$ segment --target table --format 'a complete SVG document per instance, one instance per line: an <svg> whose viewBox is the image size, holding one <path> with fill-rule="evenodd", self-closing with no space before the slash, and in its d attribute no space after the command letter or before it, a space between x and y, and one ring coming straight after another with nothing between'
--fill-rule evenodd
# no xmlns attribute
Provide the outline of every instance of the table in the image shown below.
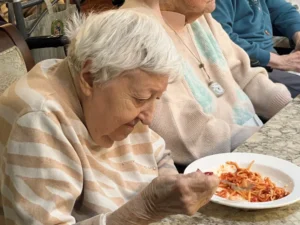
<svg viewBox="0 0 300 225"><path fill-rule="evenodd" d="M260 131L255 134L242 145L235 150L237 152L244 152L257 153L275 156L292 162L299 166L300 166L300 97L298 96L287 106L282 110L267 123L263 127ZM152 224L153 225L300 225L300 202L286 207L275 209L251 211L236 209L212 203L210 203L201 209L199 211L195 216L191 217L183 215L176 215L165 219L161 222Z"/></svg>

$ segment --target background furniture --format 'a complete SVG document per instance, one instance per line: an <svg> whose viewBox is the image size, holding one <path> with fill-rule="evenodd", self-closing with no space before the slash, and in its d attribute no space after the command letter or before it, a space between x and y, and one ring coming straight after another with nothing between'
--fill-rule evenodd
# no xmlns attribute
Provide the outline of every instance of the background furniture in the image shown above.
<svg viewBox="0 0 300 225"><path fill-rule="evenodd" d="M34 61L32 57L31 53L25 41L19 31L11 24L5 24L0 27L0 86L0 94L12 83L28 72L34 65Z"/></svg>
<svg viewBox="0 0 300 225"><path fill-rule="evenodd" d="M87 13L92 11L96 11L96 12L108 10L114 8L114 5L112 3L113 0L83 0L85 1L81 3L81 11Z"/></svg>

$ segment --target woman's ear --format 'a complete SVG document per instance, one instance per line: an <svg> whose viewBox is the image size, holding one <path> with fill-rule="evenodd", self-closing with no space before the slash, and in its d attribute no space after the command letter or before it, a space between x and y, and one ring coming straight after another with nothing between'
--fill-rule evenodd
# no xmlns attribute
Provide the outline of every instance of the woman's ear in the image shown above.
<svg viewBox="0 0 300 225"><path fill-rule="evenodd" d="M84 64L82 69L79 75L79 83L81 90L84 95L89 96L92 94L93 85L93 81L94 79L90 71L91 66L92 62L91 60L87 60Z"/></svg>

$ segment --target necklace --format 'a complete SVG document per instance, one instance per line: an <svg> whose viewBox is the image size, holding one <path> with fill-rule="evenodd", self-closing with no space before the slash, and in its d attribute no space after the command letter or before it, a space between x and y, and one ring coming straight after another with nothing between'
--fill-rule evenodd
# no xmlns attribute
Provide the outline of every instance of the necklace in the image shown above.
<svg viewBox="0 0 300 225"><path fill-rule="evenodd" d="M188 27L187 29L192 42L193 43L198 55L198 58L194 53L184 41L174 28L173 29L166 21L166 23L168 26L175 34L180 41L186 48L190 53L196 60L199 64L199 68L204 71L204 72L208 79L208 86L213 93L218 97L222 96L225 92L224 88L217 82L213 81L210 76L207 72L204 64L201 59L200 55L195 44L191 34Z"/></svg>

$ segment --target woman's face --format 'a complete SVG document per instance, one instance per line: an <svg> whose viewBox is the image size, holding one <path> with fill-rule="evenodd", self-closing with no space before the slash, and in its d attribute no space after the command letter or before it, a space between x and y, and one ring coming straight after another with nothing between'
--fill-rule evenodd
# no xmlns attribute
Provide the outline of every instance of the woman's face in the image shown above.
<svg viewBox="0 0 300 225"><path fill-rule="evenodd" d="M149 125L152 121L155 105L155 101L160 98L162 94L166 89L168 82L168 76L160 76L147 73L140 70L134 70L123 74L120 76L102 84L93 84L90 95L84 95L82 102L86 124L87 127L91 136L96 143L104 147L109 147L116 141L124 140L133 130L136 124L141 121L144 125Z"/></svg>
<svg viewBox="0 0 300 225"><path fill-rule="evenodd" d="M178 6L180 6L184 9L189 10L194 12L198 12L203 14L204 13L210 13L214 10L216 6L215 4L215 0L175 0L176 3L177 1Z"/></svg>
<svg viewBox="0 0 300 225"><path fill-rule="evenodd" d="M215 0L162 0L165 1L165 2L173 4L176 11L187 16L192 18L189 20L194 20L206 13L210 13L214 11L215 7L216 7Z"/></svg>

